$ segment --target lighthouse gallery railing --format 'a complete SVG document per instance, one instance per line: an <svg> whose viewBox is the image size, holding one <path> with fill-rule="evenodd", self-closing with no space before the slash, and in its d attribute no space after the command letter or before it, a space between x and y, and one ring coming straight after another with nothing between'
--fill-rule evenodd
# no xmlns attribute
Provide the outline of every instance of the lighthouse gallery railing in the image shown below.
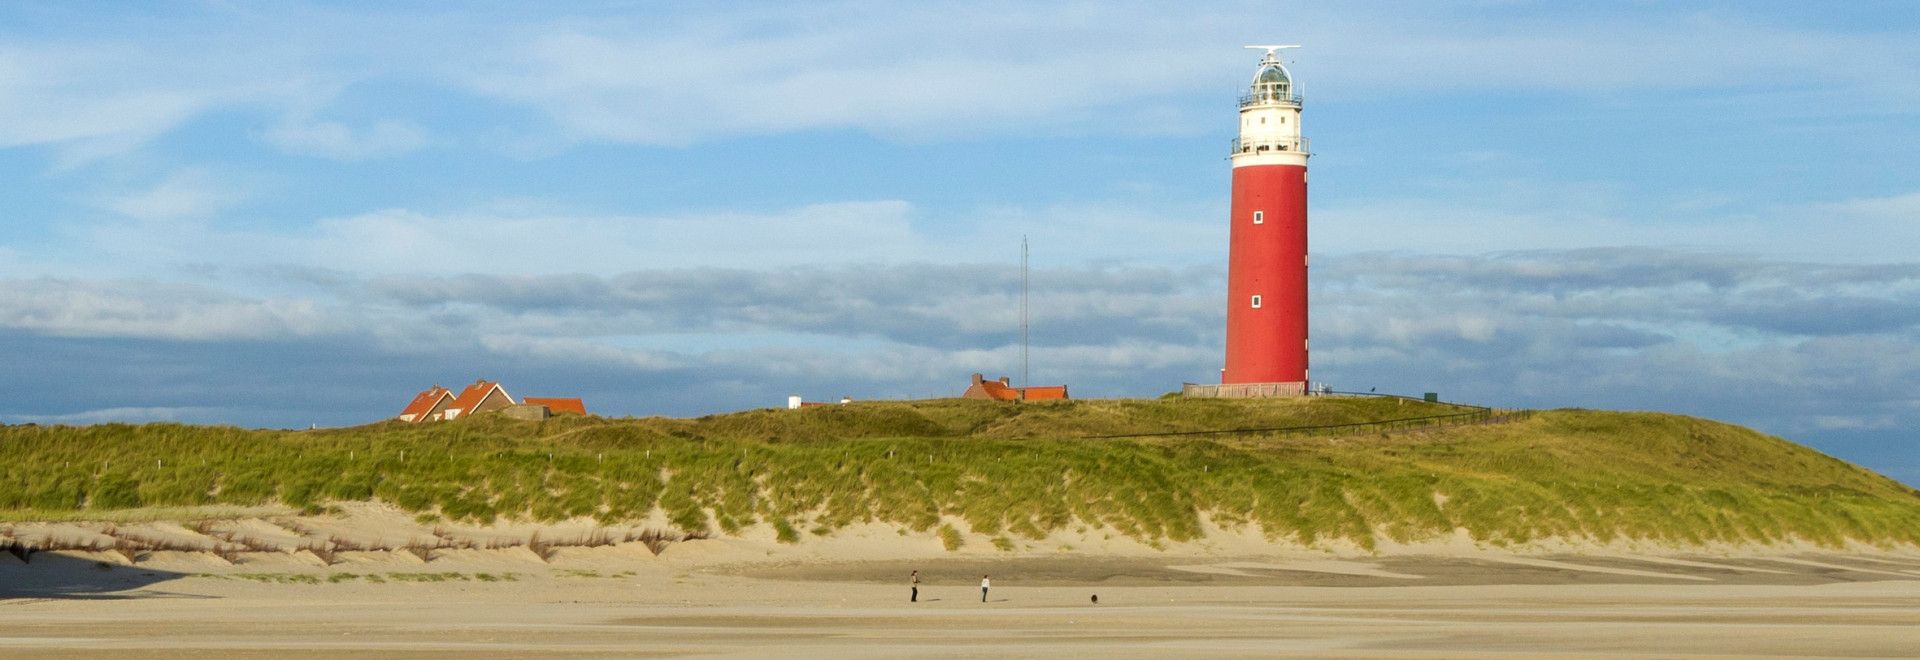
<svg viewBox="0 0 1920 660"><path fill-rule="evenodd" d="M1237 138L1231 141L1231 154L1247 153L1272 152L1301 152L1310 153L1310 142L1308 138L1251 138L1247 139Z"/></svg>
<svg viewBox="0 0 1920 660"><path fill-rule="evenodd" d="M1298 106L1302 105L1303 100L1301 95L1297 93L1287 93L1267 92L1263 91L1242 95L1239 100L1239 106L1243 108L1251 105L1264 104L1277 104Z"/></svg>

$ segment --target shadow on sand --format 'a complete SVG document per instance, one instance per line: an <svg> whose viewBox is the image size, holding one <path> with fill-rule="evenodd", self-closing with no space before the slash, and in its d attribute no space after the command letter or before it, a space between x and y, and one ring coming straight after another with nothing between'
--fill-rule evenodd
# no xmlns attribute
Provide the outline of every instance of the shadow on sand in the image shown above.
<svg viewBox="0 0 1920 660"><path fill-rule="evenodd" d="M29 599L113 600L139 598L204 598L209 596L165 593L146 590L149 586L189 576L182 573L115 564L45 552L31 554L24 563L11 553L0 555L0 600Z"/></svg>

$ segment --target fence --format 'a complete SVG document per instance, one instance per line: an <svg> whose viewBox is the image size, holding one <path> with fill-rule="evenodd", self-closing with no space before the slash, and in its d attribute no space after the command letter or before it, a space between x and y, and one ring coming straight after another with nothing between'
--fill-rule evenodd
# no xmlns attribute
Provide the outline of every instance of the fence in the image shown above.
<svg viewBox="0 0 1920 660"><path fill-rule="evenodd" d="M1313 395L1322 396L1383 397L1462 408L1461 412L1354 423L1214 430L1079 436L1078 439L1110 439L1197 436L1222 436L1245 435L1290 437L1304 436L1349 435L1378 432L1382 433L1432 428L1510 422L1530 417L1532 411L1518 410L1501 411L1489 407L1451 402L1431 402L1416 398L1391 394L1333 391L1314 391Z"/></svg>
<svg viewBox="0 0 1920 660"><path fill-rule="evenodd" d="M1307 395L1308 383L1304 381L1289 382L1214 384L1205 384L1183 383L1181 395L1185 397L1202 398L1252 398Z"/></svg>

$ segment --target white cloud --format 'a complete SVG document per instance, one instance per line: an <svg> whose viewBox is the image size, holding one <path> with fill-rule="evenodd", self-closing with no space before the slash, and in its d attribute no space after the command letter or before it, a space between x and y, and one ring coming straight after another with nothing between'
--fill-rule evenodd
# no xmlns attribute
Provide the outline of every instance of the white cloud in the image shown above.
<svg viewBox="0 0 1920 660"><path fill-rule="evenodd" d="M1827 415L1818 415L1809 420L1808 425L1814 428L1825 430L1881 430L1892 429L1902 427L1900 421L1888 415L1841 416Z"/></svg>
<svg viewBox="0 0 1920 660"><path fill-rule="evenodd" d="M186 170L172 175L153 186L141 191L107 198L103 206L120 214L143 221L163 221L187 218L205 218L223 210L242 200L245 196L231 179L220 181L213 174L200 170Z"/></svg>
<svg viewBox="0 0 1920 660"><path fill-rule="evenodd" d="M306 235L288 238L284 252L296 263L327 266L362 273L442 272L511 273L614 273L639 267L744 266L764 267L817 262L890 262L928 251L910 227L911 205L897 200L808 205L769 213L724 212L665 216L585 216L453 214L430 216L400 209L319 221Z"/></svg>
<svg viewBox="0 0 1920 660"><path fill-rule="evenodd" d="M1870 229L1878 230L1893 226L1907 226L1920 225L1920 191L1890 196L1854 199L1810 205L1805 210L1818 216L1834 218L1865 225Z"/></svg>
<svg viewBox="0 0 1920 660"><path fill-rule="evenodd" d="M1058 265L1061 259L1126 261L1218 252L1194 235L1157 223L1157 212L1096 206L1080 211L1058 208L1033 212L999 211L939 220L927 219L910 203L896 199L811 204L769 211L720 210L659 215L579 215L522 204L519 208L481 207L462 212L431 213L396 208L318 220L304 227L273 231L226 225L189 228L107 223L75 228L77 257L120 275L147 275L186 265L217 264L226 269L292 265L373 275L403 273L483 273L524 275L570 273L611 274L635 269L684 267L763 268L813 264L899 263L916 261L1017 263L1019 235L1032 228L1037 263Z"/></svg>
<svg viewBox="0 0 1920 660"><path fill-rule="evenodd" d="M53 10L42 21L58 29L10 35L0 47L0 147L41 145L51 147L58 169L70 169L133 151L207 113L236 109L307 113L329 104L356 82L405 71L419 45L380 17L323 16L304 8L283 6L272 12L240 7L202 7L167 17L164 30L141 21L104 21L98 11L76 9L64 26ZM406 138L403 125L371 127L366 135L349 135L347 150L362 142L388 149ZM308 136L305 143L290 134L289 141L312 149L341 148L339 137ZM120 32L121 23L143 27Z"/></svg>
<svg viewBox="0 0 1920 660"><path fill-rule="evenodd" d="M220 413L231 413L236 411L210 407L112 407L64 414L51 414L9 415L12 423L87 425L113 422L130 423L195 420L218 420Z"/></svg>
<svg viewBox="0 0 1920 660"><path fill-rule="evenodd" d="M690 367L688 359L663 352L634 349L609 345L601 341L563 337L490 334L479 338L479 346L495 354L527 358L550 364L587 364L602 368L613 367L624 370L655 371Z"/></svg>
<svg viewBox="0 0 1920 660"><path fill-rule="evenodd" d="M289 119L267 131L263 136L266 141L288 152L346 161L354 161L399 155L418 149L427 143L427 136L424 130L410 123L399 121L381 121L359 130L340 122L318 121L297 121Z"/></svg>
<svg viewBox="0 0 1920 660"><path fill-rule="evenodd" d="M1337 96L1389 96L1447 91L1546 90L1597 97L1680 89L1720 96L1731 108L1746 106L1799 115L1907 111L1920 96L1920 43L1896 31L1837 32L1797 25L1768 24L1725 11L1639 11L1613 16L1534 17L1480 16L1448 9L1410 10L1399 6L1391 10L1340 11L1307 17L1304 39L1312 48L1301 53L1309 81ZM1796 101L1785 108L1767 101L1791 93Z"/></svg>
<svg viewBox="0 0 1920 660"><path fill-rule="evenodd" d="M252 299L202 287L134 281L40 279L6 281L0 288L0 328L61 337L124 337L198 341L276 339L339 332L352 328L351 321L328 313L313 301L301 299Z"/></svg>
<svg viewBox="0 0 1920 660"><path fill-rule="evenodd" d="M1561 194L1565 184L1540 184L1530 193L1526 184L1509 184L1500 192L1464 199L1457 194L1420 198L1378 199L1312 210L1312 250L1320 255L1389 250L1458 254L1537 249L1576 249L1627 245L1706 249L1820 261L1850 262L1901 261L1913 256L1906 246L1920 244L1920 193L1816 203L1792 204L1743 212L1699 210L1687 199L1678 208L1632 211L1602 195ZM1500 185L1483 181L1463 182L1455 190Z"/></svg>
<svg viewBox="0 0 1920 660"><path fill-rule="evenodd" d="M678 145L727 137L849 127L907 143L1003 132L1193 134L1211 130L1197 98L1231 98L1252 68L1249 54L1234 47L1241 40L1281 30L1308 44L1298 67L1309 94L1399 96L1491 89L1544 90L1594 96L1677 89L1705 90L1732 108L1764 106L1754 100L1792 92L1794 113L1906 112L1920 96L1920 45L1895 31L1845 33L1744 19L1732 12L1647 11L1627 16L1513 17L1466 10L1398 6L1289 9L1284 27L1270 22L1271 6L1254 3L1204 8L1168 5L894 5L859 3L807 3L636 16L624 11L464 18L424 12L363 14L315 8L207 7L175 18L167 30L64 39L16 39L0 49L0 146L58 144L73 164L131 149L208 111L248 107L287 117L262 137L293 152L350 160L402 153L423 145L427 128L400 116L359 126L316 120L367 83L461 90L542 112L560 126L561 138ZM540 135L506 135L506 143L543 143Z"/></svg>
<svg viewBox="0 0 1920 660"><path fill-rule="evenodd" d="M656 144L685 144L712 136L766 134L816 128L853 127L911 142L975 133L991 126L1045 125L1060 128L1094 110L1106 110L1106 130L1163 132L1164 125L1114 120L1140 110L1140 100L1185 87L1208 58L1205 52L1178 48L1162 35L1132 41L1128 49L1077 47L1074 42L1103 38L1105 31L1058 21L1060 10L1022 8L1020 21L984 11L933 10L918 16L869 7L858 11L827 9L840 19L802 32L744 34L729 21L672 32L625 32L616 27L588 31L564 30L535 35L493 63L499 69L473 73L472 84L477 91L544 109L574 135L585 138ZM981 47L981 43L1033 31L1020 25L1047 26L1055 41L1047 46L1010 52Z"/></svg>
<svg viewBox="0 0 1920 660"><path fill-rule="evenodd" d="M149 137L171 128L217 101L218 94L176 86L174 77L163 75L143 80L143 73L153 73L151 65L141 66L136 47L124 46L16 43L0 45L0 147L43 144L127 135Z"/></svg>
<svg viewBox="0 0 1920 660"><path fill-rule="evenodd" d="M859 4L811 5L790 10L766 9L754 17L697 15L643 25L621 20L540 26L505 43L502 56L464 74L472 90L542 109L577 138L678 145L719 137L849 127L907 142L1044 126L1049 134L1095 130L1131 135L1206 131L1191 99L1233 93L1251 71L1249 55L1232 47L1266 7L1087 6L897 7ZM1796 115L1906 110L1920 95L1920 66L1893 64L1920 62L1920 47L1904 35L1830 32L1705 13L1651 12L1637 17L1485 18L1469 12L1395 8L1291 8L1286 31L1310 46L1296 55L1307 92L1344 96L1417 96L1449 91L1546 90L1591 97L1680 89L1703 90L1735 109L1789 90L1798 96Z"/></svg>

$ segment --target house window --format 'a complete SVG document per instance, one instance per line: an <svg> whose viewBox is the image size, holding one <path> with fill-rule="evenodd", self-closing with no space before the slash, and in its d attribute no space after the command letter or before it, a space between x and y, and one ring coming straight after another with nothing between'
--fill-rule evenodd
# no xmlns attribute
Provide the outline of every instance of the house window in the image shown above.
<svg viewBox="0 0 1920 660"><path fill-rule="evenodd" d="M1251 308L1257 309L1262 307L1262 297L1257 294L1251 296Z"/></svg>
<svg viewBox="0 0 1920 660"><path fill-rule="evenodd" d="M1264 220L1264 216L1263 211L1254 211L1253 214L1253 224L1263 224Z"/></svg>

